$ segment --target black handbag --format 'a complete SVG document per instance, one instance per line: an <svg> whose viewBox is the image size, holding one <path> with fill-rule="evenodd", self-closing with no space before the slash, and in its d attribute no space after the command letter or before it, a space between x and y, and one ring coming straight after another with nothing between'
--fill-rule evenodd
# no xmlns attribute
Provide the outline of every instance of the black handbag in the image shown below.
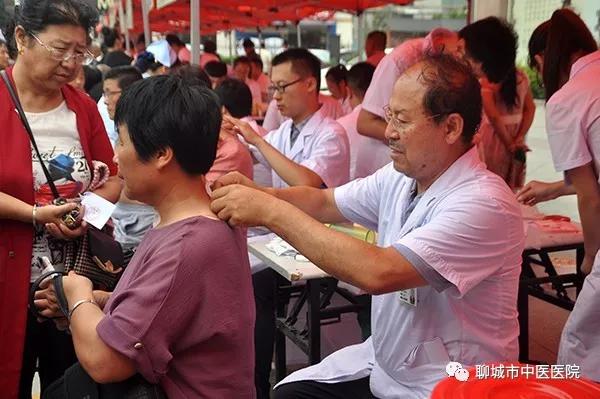
<svg viewBox="0 0 600 399"><path fill-rule="evenodd" d="M78 362L65 371L63 377L51 384L41 395L41 399L79 399L83 398L90 399L167 399L166 395L159 385L153 385L146 381L141 375L137 374L122 382L105 384L98 384L91 378Z"/></svg>
<svg viewBox="0 0 600 399"><path fill-rule="evenodd" d="M112 291L116 285L122 273L133 253L124 254L122 246L113 238L111 228L105 227L102 231L90 226L85 235L74 240L68 241L65 246L65 272L72 270L90 279L96 289ZM20 118L38 158L53 195L55 204L60 205L67 202L60 195L40 154L32 132L15 90L5 71L1 71L1 75L7 87ZM71 214L66 217L74 218Z"/></svg>

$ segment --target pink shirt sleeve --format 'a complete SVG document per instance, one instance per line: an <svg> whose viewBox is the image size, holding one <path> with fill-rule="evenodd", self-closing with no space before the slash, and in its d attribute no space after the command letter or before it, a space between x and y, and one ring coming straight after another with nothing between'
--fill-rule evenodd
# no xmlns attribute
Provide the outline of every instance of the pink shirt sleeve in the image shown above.
<svg viewBox="0 0 600 399"><path fill-rule="evenodd" d="M587 132L584 128L585 122L585 107L581 104L577 104L576 99L561 95L564 93L557 92L546 105L546 128L554 165L556 170L562 172L582 166L592 161L592 156L587 143Z"/></svg>
<svg viewBox="0 0 600 399"><path fill-rule="evenodd" d="M238 171L247 177L251 179L253 178L253 163L249 151L237 138L229 136L224 136L225 138L220 141L217 151L217 156L213 165L206 175L206 179L207 183L211 184L221 176L233 171Z"/></svg>
<svg viewBox="0 0 600 399"><path fill-rule="evenodd" d="M370 85L366 93L362 104L362 108L370 112L383 118L384 114L383 108L389 103L393 87L400 74L394 58L394 53L391 53L383 58L380 62L375 71Z"/></svg>

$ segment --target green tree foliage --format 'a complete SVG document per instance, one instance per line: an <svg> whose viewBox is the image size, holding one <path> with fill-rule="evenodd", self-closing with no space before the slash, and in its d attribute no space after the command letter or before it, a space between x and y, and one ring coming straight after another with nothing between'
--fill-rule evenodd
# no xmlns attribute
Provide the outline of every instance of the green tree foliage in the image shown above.
<svg viewBox="0 0 600 399"><path fill-rule="evenodd" d="M542 79L540 75L537 71L533 69L528 66L519 66L519 69L522 69L527 74L534 99L545 99L545 91L543 85Z"/></svg>

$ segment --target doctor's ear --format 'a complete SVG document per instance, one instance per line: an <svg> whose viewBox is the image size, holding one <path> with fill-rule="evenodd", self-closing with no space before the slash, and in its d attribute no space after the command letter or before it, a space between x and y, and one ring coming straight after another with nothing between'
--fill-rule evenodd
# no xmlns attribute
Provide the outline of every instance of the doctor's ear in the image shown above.
<svg viewBox="0 0 600 399"><path fill-rule="evenodd" d="M451 113L446 117L445 126L445 139L448 144L453 144L460 140L462 136L463 132L464 125L464 121L461 115L457 113Z"/></svg>
<svg viewBox="0 0 600 399"><path fill-rule="evenodd" d="M310 92L316 91L317 92L321 89L317 87L317 83L315 78L313 77L307 77L306 80L307 87Z"/></svg>

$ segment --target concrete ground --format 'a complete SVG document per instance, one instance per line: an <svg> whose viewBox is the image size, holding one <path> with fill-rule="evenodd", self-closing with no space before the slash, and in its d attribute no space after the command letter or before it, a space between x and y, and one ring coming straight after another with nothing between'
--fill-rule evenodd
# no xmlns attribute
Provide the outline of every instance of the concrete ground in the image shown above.
<svg viewBox="0 0 600 399"><path fill-rule="evenodd" d="M534 298L530 298L530 314L529 318L530 334L530 358L551 364L555 363L560 334L570 312ZM554 181L562 179L562 174L555 172L553 165L545 130L545 111L543 102L536 102L537 109L533 125L528 134L527 143L532 150L528 155L527 162L527 180ZM569 217L574 220L579 220L575 196L557 198L556 200L538 205L539 210L547 214L561 214ZM558 256L560 260L558 269L559 273L567 273L573 271L574 259L573 254L566 253ZM33 395L34 399L39 398L39 384L37 377L34 382Z"/></svg>

